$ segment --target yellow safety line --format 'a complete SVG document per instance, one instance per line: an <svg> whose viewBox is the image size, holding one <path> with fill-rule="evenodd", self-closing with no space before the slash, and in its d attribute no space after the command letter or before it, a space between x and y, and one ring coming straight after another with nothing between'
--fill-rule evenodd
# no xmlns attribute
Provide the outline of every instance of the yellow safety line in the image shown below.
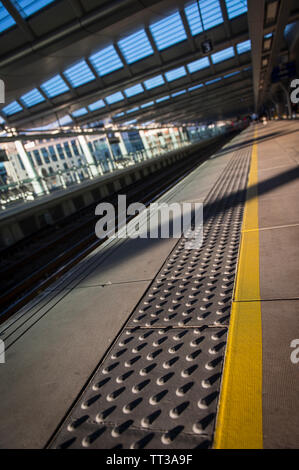
<svg viewBox="0 0 299 470"><path fill-rule="evenodd" d="M227 347L215 434L214 449L259 449L263 447L262 421L262 336L259 273L259 243L258 220L258 196L257 192L258 174L258 163L257 146L256 141L253 146L245 207L239 259L230 321ZM258 135L255 131L255 140Z"/></svg>

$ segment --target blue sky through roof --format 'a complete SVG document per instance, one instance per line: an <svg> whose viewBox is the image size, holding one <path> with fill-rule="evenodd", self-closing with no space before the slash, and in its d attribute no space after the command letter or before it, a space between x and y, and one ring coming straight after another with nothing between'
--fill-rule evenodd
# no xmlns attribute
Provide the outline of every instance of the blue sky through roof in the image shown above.
<svg viewBox="0 0 299 470"><path fill-rule="evenodd" d="M162 19L151 24L149 28L156 44L158 50L163 50L173 45L183 41L187 39L187 35L185 30L183 24L181 17L178 11Z"/></svg>
<svg viewBox="0 0 299 470"><path fill-rule="evenodd" d="M251 50L251 40L247 40L238 44L237 45L237 50L238 54L242 54Z"/></svg>
<svg viewBox="0 0 299 470"><path fill-rule="evenodd" d="M75 88L82 85L87 83L95 79L95 76L85 61L86 60L81 60L81 61L74 65L70 67L63 72L65 76L68 80L71 85Z"/></svg>
<svg viewBox="0 0 299 470"><path fill-rule="evenodd" d="M105 99L108 104L112 104L116 102L120 101L124 99L123 95L120 91L106 97Z"/></svg>
<svg viewBox="0 0 299 470"><path fill-rule="evenodd" d="M215 53L211 55L211 57L213 64L216 64L229 59L235 56L234 49L233 47L230 47Z"/></svg>
<svg viewBox="0 0 299 470"><path fill-rule="evenodd" d="M156 103L159 103L169 99L171 97L168 95L166 96L164 96L160 98L156 99Z"/></svg>
<svg viewBox="0 0 299 470"><path fill-rule="evenodd" d="M195 1L189 2L185 8L185 12L192 35L194 36L201 33L205 30L208 30L223 23L223 18L220 4L219 0L199 0L199 2Z"/></svg>
<svg viewBox="0 0 299 470"><path fill-rule="evenodd" d="M150 101L150 102L145 103L140 106L142 108L144 108L154 105L154 101Z"/></svg>
<svg viewBox="0 0 299 470"><path fill-rule="evenodd" d="M144 90L141 84L137 84L137 85L132 86L124 90L124 92L127 97L131 97L144 92Z"/></svg>
<svg viewBox="0 0 299 470"><path fill-rule="evenodd" d="M1 1L0 3L0 33L8 29L14 25L15 25L15 21L3 5Z"/></svg>
<svg viewBox="0 0 299 470"><path fill-rule="evenodd" d="M147 36L144 29L142 29L118 41L118 45L127 63L130 64L142 59L148 56L153 54L154 52Z"/></svg>
<svg viewBox="0 0 299 470"><path fill-rule="evenodd" d="M230 19L232 19L243 14L247 12L247 0L225 0L226 2L226 6L229 20Z"/></svg>
<svg viewBox="0 0 299 470"><path fill-rule="evenodd" d="M203 58L196 60L186 65L190 73L193 73L197 71L201 70L210 66L210 63L208 57L203 57Z"/></svg>
<svg viewBox="0 0 299 470"><path fill-rule="evenodd" d="M172 70L165 73L166 80L169 82L173 81L182 77L186 75L186 71L184 66L182 66Z"/></svg>
<svg viewBox="0 0 299 470"><path fill-rule="evenodd" d="M25 107L30 107L42 102L46 100L37 88L34 89L21 96L21 101L27 106Z"/></svg>
<svg viewBox="0 0 299 470"><path fill-rule="evenodd" d="M23 18L26 18L39 11L46 7L48 5L55 2L57 0L13 0L13 2Z"/></svg>
<svg viewBox="0 0 299 470"><path fill-rule="evenodd" d="M163 76L160 74L150 79L146 80L143 82L147 90L163 85L165 82Z"/></svg>
<svg viewBox="0 0 299 470"><path fill-rule="evenodd" d="M95 102L91 103L88 107L90 111L94 111L103 107L105 107L105 104L103 100L101 99Z"/></svg>
<svg viewBox="0 0 299 470"><path fill-rule="evenodd" d="M103 76L113 72L123 67L123 64L121 60L114 47L111 45L91 55L89 58L90 61L99 76Z"/></svg>
<svg viewBox="0 0 299 470"><path fill-rule="evenodd" d="M88 113L87 109L84 107L79 109L78 109L73 112L72 111L72 116L77 117L79 117Z"/></svg>
<svg viewBox="0 0 299 470"><path fill-rule="evenodd" d="M21 106L17 101L13 101L13 102L9 104L2 108L2 112L8 116L16 113L20 111L22 111L23 108Z"/></svg>
<svg viewBox="0 0 299 470"><path fill-rule="evenodd" d="M42 84L40 87L45 93L47 97L52 98L68 91L69 91L69 88L65 82L60 75L56 75Z"/></svg>

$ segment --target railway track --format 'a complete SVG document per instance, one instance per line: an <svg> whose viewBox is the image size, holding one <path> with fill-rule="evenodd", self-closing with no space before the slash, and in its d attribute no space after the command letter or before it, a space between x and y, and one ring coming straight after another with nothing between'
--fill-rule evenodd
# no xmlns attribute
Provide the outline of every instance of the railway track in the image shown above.
<svg viewBox="0 0 299 470"><path fill-rule="evenodd" d="M9 261L5 263L5 252L2 252L2 260L3 266L0 272L1 285L4 291L0 296L0 307L2 312L0 316L0 324L6 320L48 286L59 278L98 246L106 240L104 239L99 240L94 233L94 229L96 218L94 214L95 203L77 213L73 218L69 217L55 228L51 227L49 233L43 230L35 236L19 245L14 260L11 246L7 251L7 257ZM236 134L225 135L218 141L206 146L198 158L198 151L190 155L186 160L178 162L175 166L161 171L158 175L150 175L142 180L139 184L135 183L126 188L128 203L138 201L148 205L188 175L197 166L205 161L209 156L220 148ZM109 197L109 203L116 204L118 192ZM127 217L127 222L133 217ZM117 217L115 225L117 228Z"/></svg>

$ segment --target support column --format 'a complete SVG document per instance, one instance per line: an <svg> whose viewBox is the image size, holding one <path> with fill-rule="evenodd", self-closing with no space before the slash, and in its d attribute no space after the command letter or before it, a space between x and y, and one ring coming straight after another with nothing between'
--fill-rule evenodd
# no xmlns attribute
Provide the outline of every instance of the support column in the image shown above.
<svg viewBox="0 0 299 470"><path fill-rule="evenodd" d="M106 142L110 155L110 162L108 159L108 165L112 167L111 171L115 170L116 168L116 164L115 164L113 152L108 138L106 138Z"/></svg>
<svg viewBox="0 0 299 470"><path fill-rule="evenodd" d="M97 176L98 174L97 166L96 165L94 161L94 159L91 153L86 141L85 136L81 135L79 137L78 135L78 140L81 146L86 159L88 164L90 165L91 172L93 177Z"/></svg>
<svg viewBox="0 0 299 470"><path fill-rule="evenodd" d="M144 147L147 155L151 158L152 156L152 152L149 145L145 131L141 130L140 129L139 134L140 136Z"/></svg>
<svg viewBox="0 0 299 470"><path fill-rule="evenodd" d="M289 92L282 82L279 83L279 84L281 88L284 92L286 99L286 103L287 103L289 119L292 119L292 107L291 103L290 96Z"/></svg>
<svg viewBox="0 0 299 470"><path fill-rule="evenodd" d="M171 139L174 145L175 150L177 147L178 149L178 144L176 136L173 128L169 128L169 131Z"/></svg>
<svg viewBox="0 0 299 470"><path fill-rule="evenodd" d="M116 132L115 135L119 140L119 148L120 146L121 153L123 157L127 156L128 153L122 136L121 132Z"/></svg>
<svg viewBox="0 0 299 470"><path fill-rule="evenodd" d="M30 179L33 179L32 184L34 191L37 195L40 195L44 193L44 189L42 185L38 179L37 180L38 176L35 169L30 160L24 147L22 142L20 141L15 141L15 145L18 153L20 156L21 160Z"/></svg>

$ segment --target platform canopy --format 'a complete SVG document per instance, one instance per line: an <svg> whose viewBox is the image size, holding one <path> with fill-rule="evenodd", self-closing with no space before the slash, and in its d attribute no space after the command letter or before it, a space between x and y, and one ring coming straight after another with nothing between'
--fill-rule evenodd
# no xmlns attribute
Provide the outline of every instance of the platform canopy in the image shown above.
<svg viewBox="0 0 299 470"><path fill-rule="evenodd" d="M5 87L5 103L0 105L0 124L19 129L71 126L98 125L108 119L115 123L171 123L186 124L231 118L257 110L266 98L272 79L272 72L278 61L286 62L288 50L284 33L286 27L299 19L299 5L297 0L155 0L1 0L0 5L0 75Z"/></svg>

